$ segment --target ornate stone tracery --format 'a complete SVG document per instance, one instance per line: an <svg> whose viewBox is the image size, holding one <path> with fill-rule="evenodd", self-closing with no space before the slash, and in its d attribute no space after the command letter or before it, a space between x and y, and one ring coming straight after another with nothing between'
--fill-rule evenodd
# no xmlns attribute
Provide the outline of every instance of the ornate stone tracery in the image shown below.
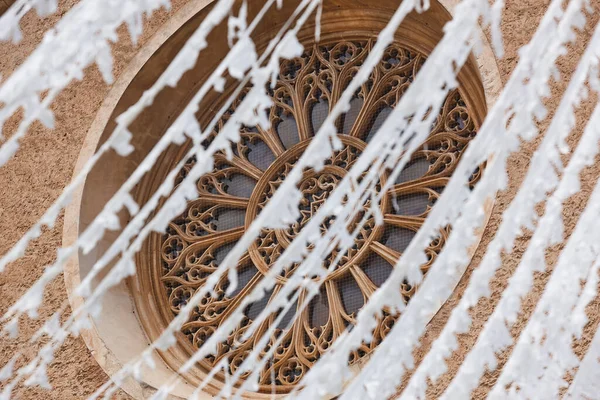
<svg viewBox="0 0 600 400"><path fill-rule="evenodd" d="M214 170L198 181L199 198L190 203L185 213L172 222L162 241L160 256L162 290L156 296L166 296L170 314L175 315L217 267L271 197L303 152L348 83L353 78L372 46L370 39L315 45L307 49L301 58L282 62L280 78L272 94L274 103L269 116L272 124L269 129L243 128L242 140L232 148L232 157L228 159L224 154L216 157ZM283 339L273 358L261 374L260 382L268 393L274 383L280 392L290 390L355 319L356 313L391 272L394 265L424 221L455 168L462 152L475 134L475 124L458 89L449 94L427 140L398 178L380 205L385 225L377 226L372 218L363 226L353 246L326 280L319 295L304 309L285 316L269 345L283 334ZM231 296L226 295L228 280L223 278L212 295L204 298L182 330L194 348L201 346L248 292L256 285L348 171L411 83L424 61L425 56L394 43L390 46L369 80L354 96L350 110L336 122L343 148L331 157L322 171L306 170L300 184L304 196L300 205L301 218L285 230L263 230L239 264L239 285ZM227 356L231 374L238 368L277 315L267 319L249 340L242 341L245 332L269 301L268 297L250 305L245 311L246 317L227 341L219 345L217 354L202 361L202 368L209 370ZM385 314L374 334L374 340L352 355L350 362L357 362L375 348L391 329L397 316ZM450 228L446 228L427 248L428 260L421 268L425 274L443 246ZM417 289L406 282L399 288L405 301L409 301ZM285 270L271 296L275 295L297 265L291 265ZM183 179L195 161L191 158L180 173L177 183ZM331 254L324 263L330 263L336 254ZM302 303L305 293L300 293L298 302ZM380 181L385 182L388 174L382 174ZM478 180L479 170L472 179ZM328 221L321 228L328 229Z"/></svg>

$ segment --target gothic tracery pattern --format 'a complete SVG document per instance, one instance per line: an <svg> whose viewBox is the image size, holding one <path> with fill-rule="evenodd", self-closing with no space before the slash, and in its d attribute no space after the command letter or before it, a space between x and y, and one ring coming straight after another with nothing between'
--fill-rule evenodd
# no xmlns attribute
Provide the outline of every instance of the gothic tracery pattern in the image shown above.
<svg viewBox="0 0 600 400"><path fill-rule="evenodd" d="M161 244L161 279L171 312L175 315L216 268L270 198L299 158L337 100L368 54L373 42L366 40L313 46L307 49L302 57L282 63L280 77L272 94L274 105L270 111L271 128L243 128L241 142L234 146L231 158L221 155L215 158L215 169L198 181L199 198L191 203L183 215L172 222ZM325 280L320 294L303 310L290 312L277 327L269 346L283 334L283 339L261 375L260 384L275 385L284 391L293 387L347 327L355 323L355 315L369 297L388 277L394 265L424 221L455 168L462 152L475 133L475 125L459 92L454 90L448 96L427 140L398 178L380 205L385 223L379 227L371 218L362 227L354 245ZM285 230L264 230L238 264L239 285L232 295L226 295L227 279L223 278L212 296L205 297L182 330L194 347L200 347L241 300L261 279L346 174L412 81L424 61L423 54L392 44L369 80L355 95L349 111L336 122L343 148L332 156L322 171L306 170L299 186L304 196L300 204L301 217ZM204 360L201 365L208 371L226 356L233 374L275 319L275 315L264 322L250 339L242 341L243 334L269 301L268 297L250 305L245 311L245 318L226 342L220 344L217 354ZM371 342L353 355L350 362L357 362L375 348L391 328L397 316L384 314ZM421 268L425 274L443 246L449 227L432 241L427 251L429 261ZM406 282L398 289L407 303L417 289ZM294 269L294 264L285 269L271 295L275 295ZM196 160L191 159L180 173L181 180ZM337 255L333 254L324 261L329 264ZM329 221L325 221L321 230L327 230ZM384 172L381 183L388 178ZM305 297L300 293L299 302Z"/></svg>

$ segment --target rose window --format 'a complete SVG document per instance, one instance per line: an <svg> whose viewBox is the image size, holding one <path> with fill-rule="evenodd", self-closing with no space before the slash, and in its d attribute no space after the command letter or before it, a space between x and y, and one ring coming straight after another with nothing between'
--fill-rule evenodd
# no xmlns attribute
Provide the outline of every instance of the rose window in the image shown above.
<svg viewBox="0 0 600 400"><path fill-rule="evenodd" d="M176 315L194 293L216 269L270 199L304 151L348 83L353 77L369 52L373 42L367 40L315 45L306 49L302 57L282 63L280 76L272 95L274 105L270 112L271 127L267 130L256 128L243 128L241 143L234 145L231 159L222 154L216 157L214 170L198 180L199 198L190 203L185 213L171 223L161 241L160 256L160 293L171 316ZM427 140L395 182L380 204L385 224L377 226L372 218L363 226L354 244L323 283L320 294L300 311L292 309L276 328L271 343L277 338L283 339L260 375L261 390L270 393L274 385L280 393L290 390L348 327L354 324L357 313L372 294L389 276L395 264L428 215L454 170L462 153L477 129L459 89L449 94ZM228 281L223 277L214 295L203 299L182 329L183 337L192 348L198 348L263 277L344 177L388 116L415 77L424 61L424 55L396 44L390 46L368 81L354 96L349 111L336 122L343 148L332 156L321 171L306 170L299 186L303 194L299 220L285 229L264 229L238 264L239 284L231 296L226 295ZM207 372L226 357L232 374L276 318L268 318L248 341L240 342L243 333L294 271L296 266L289 266L280 276L272 293L244 310L245 318L226 342L219 344L217 354L202 361L200 367ZM398 316L385 314L374 334L374 340L355 353L348 362L357 363L376 347L390 330ZM427 251L429 261L421 267L425 274L443 246L449 229L444 229L431 243ZM418 289L405 282L399 289L407 303ZM190 159L179 175L181 180L196 160ZM338 254L332 254L324 262L326 267ZM325 221L320 228L325 232L332 221ZM380 176L381 184L388 178L385 173Z"/></svg>

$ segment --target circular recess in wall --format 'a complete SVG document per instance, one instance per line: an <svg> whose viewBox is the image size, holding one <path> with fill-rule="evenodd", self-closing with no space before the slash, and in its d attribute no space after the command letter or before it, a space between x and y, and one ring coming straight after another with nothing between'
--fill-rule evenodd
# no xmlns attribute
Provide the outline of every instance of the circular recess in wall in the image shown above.
<svg viewBox="0 0 600 400"><path fill-rule="evenodd" d="M232 147L231 156L217 155L213 170L196 182L199 194L163 234L152 234L136 257L137 275L107 294L104 310L83 337L109 375L157 338L192 295L208 279L263 208L303 152L372 47L399 1L382 1L380 5L366 8L363 1L343 0L323 7L321 42L314 43L314 27L309 24L298 35L305 49L301 57L281 63L280 77L271 93L270 128L243 127L240 143ZM274 355L259 373L259 392L250 397L269 398L273 392L287 394L344 330L351 327L360 308L391 273L393 266L422 224L453 173L462 153L474 136L501 84L488 46L482 59L471 56L459 75L459 88L449 93L425 144L417 151L378 206L383 216L383 226L368 217L349 252L340 255L335 250L323 261L326 268L338 257L339 263L323 284L319 295L302 307L306 294L301 292L292 310L275 324L276 314L255 325L256 317L298 266L290 264L277 279L275 289L268 296L245 307L243 320L217 351L183 375L173 394L186 397L217 363L227 360L227 373L234 373L258 342L259 335L271 329L269 346L276 346ZM167 351L153 354L158 368L143 372L144 386L130 379L123 388L139 399L166 381L221 324L261 280L350 169L400 99L442 34L442 26L451 17L443 6L434 1L428 13L408 15L368 81L354 94L350 109L336 122L342 149L333 154L322 171L305 170L299 187L303 194L300 217L286 229L263 230L238 264L240 281L236 290L227 296L228 280L220 279L214 294L203 299L177 335L177 344ZM227 50L224 33L217 28L202 61L183 77L177 87L166 89L133 125L135 153L125 158L110 154L103 158L68 211L64 244L72 243L157 141ZM209 10L196 5L179 12L160 37L152 42L120 78L91 129L79 161L80 167L114 128L114 120L156 79ZM189 144L171 146L135 189L134 198L143 205L189 149ZM65 277L73 306L82 303L72 290L118 234L110 233L93 252L70 262ZM374 340L353 354L349 361L358 368L389 331L399 316L385 313L374 333ZM293 9L290 4L268 18L253 37L259 49L264 47ZM201 127L206 125L232 90L231 86L224 94L210 93L201 105L197 117ZM440 252L451 229L441 229L427 249L428 260L421 268L425 274ZM206 397L217 393L226 377L219 372L206 387ZM398 290L407 304L417 289L405 282ZM178 173L177 185L196 161L192 157ZM242 98L243 92L217 125L221 127ZM380 171L378 190L388 179L389 171ZM256 330L253 336L240 340L248 329ZM131 217L122 211L120 220L124 225ZM472 175L472 184L479 179L482 169ZM356 228L363 211L348 227ZM325 232L331 220L322 223Z"/></svg>

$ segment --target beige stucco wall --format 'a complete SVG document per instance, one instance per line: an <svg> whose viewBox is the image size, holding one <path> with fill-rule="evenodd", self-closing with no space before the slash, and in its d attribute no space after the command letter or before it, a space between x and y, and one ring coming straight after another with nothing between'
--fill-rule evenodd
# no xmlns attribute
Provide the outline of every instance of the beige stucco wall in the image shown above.
<svg viewBox="0 0 600 400"><path fill-rule="evenodd" d="M50 131L37 124L30 131L16 157L0 170L0 253L4 253L41 215L59 194L71 176L85 136L110 89L102 80L96 68L91 66L83 81L72 84L60 95L53 107L56 117L56 130ZM19 398L75 399L84 398L106 381L107 377L95 362L81 339L69 339L58 355L49 372L54 389L51 393L38 389L19 387L15 393ZM56 227L48 231L30 247L25 257L9 267L6 273L0 275L0 314L4 312L40 275L44 266L55 258L55 249L61 245L62 217ZM499 195L482 243L456 292L433 320L420 348L415 351L418 360L427 351L431 342L436 338L465 287L472 268L477 266L483 251L501 220L501 214L511 200L528 164L528 160L538 144L539 140L525 145L521 151L511 157L508 168L511 177L510 188ZM505 57L497 63L504 83L516 65L518 48L529 40L547 6L548 0L507 0L503 28L506 47ZM471 347L506 283L528 242L530 236L527 232L517 243L514 254L506 256L501 270L493 282L493 295L491 300L483 300L473 312L474 326L470 332L459 337L460 349L450 358L450 371L429 391L432 398L443 391L467 351ZM40 41L43 33L57 21L59 16L73 4L73 0L60 1L61 11L55 16L41 20L31 12L23 19L24 41L17 46L7 43L0 43L0 72L4 77L17 67ZM40 314L41 321L24 320L20 325L21 335L15 340L0 339L0 365L4 365L16 350L26 348L32 355L39 350L38 345L30 346L26 341L41 326L41 322L67 301L62 279L57 279L50 286ZM122 29L121 34L124 39L114 46L116 77L124 71L138 50L167 19L189 1L175 0L172 13L161 12L152 17L146 24L146 30L138 46L132 46ZM599 167L585 170L582 191L571 199L564 212L565 224L570 232L591 191L591 185L599 175ZM572 54L561 59L559 69L564 76L573 71L580 55L591 33L592 24L588 24L578 43L571 48ZM599 318L597 301L589 308L591 321L583 340L577 343L578 352L584 352ZM525 300L524 317L528 315L540 294L548 274L540 274L536 279L536 290ZM474 397L480 398L495 381L498 372L486 374ZM566 87L565 81L552 84L553 99L547 102L552 111L558 103L557 97ZM587 100L578 114L578 133L581 129L582 118L591 114L592 102ZM555 262L560 246L548 250L547 260L550 266ZM8 132L14 129L19 120L18 115L8 123ZM516 335L523 326L524 318L514 331ZM600 1L593 1L595 9L600 10ZM501 355L501 364L509 354Z"/></svg>

